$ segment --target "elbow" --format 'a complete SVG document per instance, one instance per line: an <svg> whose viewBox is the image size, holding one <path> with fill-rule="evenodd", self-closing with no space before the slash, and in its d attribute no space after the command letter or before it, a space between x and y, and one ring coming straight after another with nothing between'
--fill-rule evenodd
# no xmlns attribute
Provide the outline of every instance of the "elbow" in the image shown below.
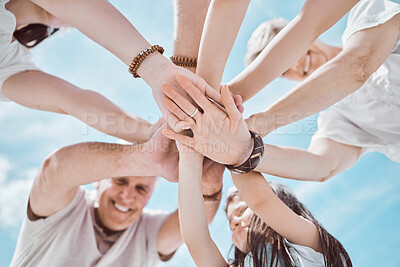
<svg viewBox="0 0 400 267"><path fill-rule="evenodd" d="M43 185L49 184L48 183L52 180L51 177L55 177L54 176L58 171L58 154L57 156L58 151L52 154L46 158L41 167L40 173L38 177L37 178L37 182L38 182Z"/></svg>
<svg viewBox="0 0 400 267"><path fill-rule="evenodd" d="M371 66L370 56L368 55L361 55L356 57L352 64L352 68L354 72L354 79L360 86L364 84L369 78L374 71L372 65Z"/></svg>

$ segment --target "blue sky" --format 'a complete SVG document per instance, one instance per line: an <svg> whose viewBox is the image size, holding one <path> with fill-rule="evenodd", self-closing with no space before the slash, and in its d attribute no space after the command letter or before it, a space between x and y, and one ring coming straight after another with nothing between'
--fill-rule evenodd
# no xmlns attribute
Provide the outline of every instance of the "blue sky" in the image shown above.
<svg viewBox="0 0 400 267"><path fill-rule="evenodd" d="M353 168L323 183L297 182L266 175L267 179L288 184L324 226L341 241L349 253L355 266L400 266L400 260L396 255L400 249L400 232L397 228L400 217L400 195L397 191L400 187L400 164L393 163L383 155L376 153L368 153ZM86 141L103 141L112 142L117 140L89 128L82 123L71 117L28 109L13 103L0 103L0 266L8 266L14 250L31 183L45 157L54 150L70 144ZM126 66L108 52L80 34L76 29L70 29L48 40L33 50L34 60L42 70L62 78L83 88L98 91L125 109L153 122L161 116L152 98L150 89L141 79L134 79L128 74ZM172 55L173 31L171 1L133 1L119 0L113 2L151 43L164 46L167 56ZM258 24L268 19L280 17L292 19L300 9L303 1L285 0L256 0L252 2L227 65L223 80L227 82L244 68L243 59L246 49L247 39ZM293 126L288 126L266 137L264 141L272 144L307 148L312 135L316 128L316 116L311 116ZM288 90L293 87L295 83L278 79L269 85L253 99L245 104L245 116L262 111ZM177 209L177 185L162 181L150 201L148 208L172 210ZM223 209L220 208L215 219L210 228L211 234L222 254L226 256L231 245L231 235ZM172 260L162 266L194 266L186 247L182 246ZM340 38L345 26L345 20L343 20L322 36L323 40L331 44L340 45ZM223 195L232 184L230 176L225 172Z"/></svg>

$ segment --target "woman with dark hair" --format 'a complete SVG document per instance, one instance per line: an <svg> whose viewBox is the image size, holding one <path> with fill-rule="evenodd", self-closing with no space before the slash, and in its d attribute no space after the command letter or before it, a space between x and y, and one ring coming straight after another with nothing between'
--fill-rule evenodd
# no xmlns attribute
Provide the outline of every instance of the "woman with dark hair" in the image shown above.
<svg viewBox="0 0 400 267"><path fill-rule="evenodd" d="M350 258L346 251L339 241L329 234L302 204L297 199L287 187L280 185L269 184L260 173L251 172L243 175L232 174L233 179L239 191L231 191L228 197L226 211L232 232L232 237L235 248L235 257L229 265L241 267L288 266L327 266L331 267L352 266ZM179 209L180 225L183 238L193 259L197 266L227 266L228 264L211 238L208 229L201 190L201 177L203 156L190 147L180 144L179 177Z"/></svg>

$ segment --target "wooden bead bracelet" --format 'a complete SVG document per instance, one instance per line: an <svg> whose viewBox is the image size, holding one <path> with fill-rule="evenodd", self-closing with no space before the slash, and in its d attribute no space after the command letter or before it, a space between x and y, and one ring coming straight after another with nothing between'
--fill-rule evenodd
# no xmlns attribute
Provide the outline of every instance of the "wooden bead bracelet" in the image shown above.
<svg viewBox="0 0 400 267"><path fill-rule="evenodd" d="M132 74L134 78L140 78L140 77L137 73L137 71L141 64L145 59L148 56L153 53L158 51L159 53L163 54L164 50L164 48L158 45L153 45L140 52L132 61L129 67L129 73L131 73Z"/></svg>

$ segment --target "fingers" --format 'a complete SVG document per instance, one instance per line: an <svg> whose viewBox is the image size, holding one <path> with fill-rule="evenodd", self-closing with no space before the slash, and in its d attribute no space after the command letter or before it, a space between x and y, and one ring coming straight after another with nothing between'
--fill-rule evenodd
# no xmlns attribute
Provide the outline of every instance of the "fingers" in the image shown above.
<svg viewBox="0 0 400 267"><path fill-rule="evenodd" d="M203 110L212 111L217 109L213 105L197 87L191 82L184 77L180 75L177 75L176 79L179 84L189 95Z"/></svg>
<svg viewBox="0 0 400 267"><path fill-rule="evenodd" d="M172 113L168 110L167 109L166 113L168 125L176 132L180 132L184 130L188 129L192 126L190 122L178 120L180 119Z"/></svg>
<svg viewBox="0 0 400 267"><path fill-rule="evenodd" d="M190 116L177 106L175 102L168 98L164 98L162 101L163 105L172 113L176 116L179 120L188 122L192 125L195 123L193 119Z"/></svg>
<svg viewBox="0 0 400 267"><path fill-rule="evenodd" d="M240 113L242 113L243 115L244 110L244 106L242 105L243 101L241 96L239 95L234 95L230 92L234 99L235 104Z"/></svg>
<svg viewBox="0 0 400 267"><path fill-rule="evenodd" d="M192 114L194 114L197 108L192 104L184 97L177 92L174 88L167 84L162 85L162 91L172 100L173 100L180 109L190 116ZM173 113L176 115L178 114Z"/></svg>
<svg viewBox="0 0 400 267"><path fill-rule="evenodd" d="M235 121L239 121L240 120L242 116L237 107L234 100L231 96L229 92L229 89L227 85L224 85L221 90L221 95L222 101L224 105L231 120Z"/></svg>
<svg viewBox="0 0 400 267"><path fill-rule="evenodd" d="M180 134L178 134L173 131L169 129L164 129L162 132L163 135L179 143L193 148L193 145L191 144L194 144L193 139L194 138L190 137Z"/></svg>

